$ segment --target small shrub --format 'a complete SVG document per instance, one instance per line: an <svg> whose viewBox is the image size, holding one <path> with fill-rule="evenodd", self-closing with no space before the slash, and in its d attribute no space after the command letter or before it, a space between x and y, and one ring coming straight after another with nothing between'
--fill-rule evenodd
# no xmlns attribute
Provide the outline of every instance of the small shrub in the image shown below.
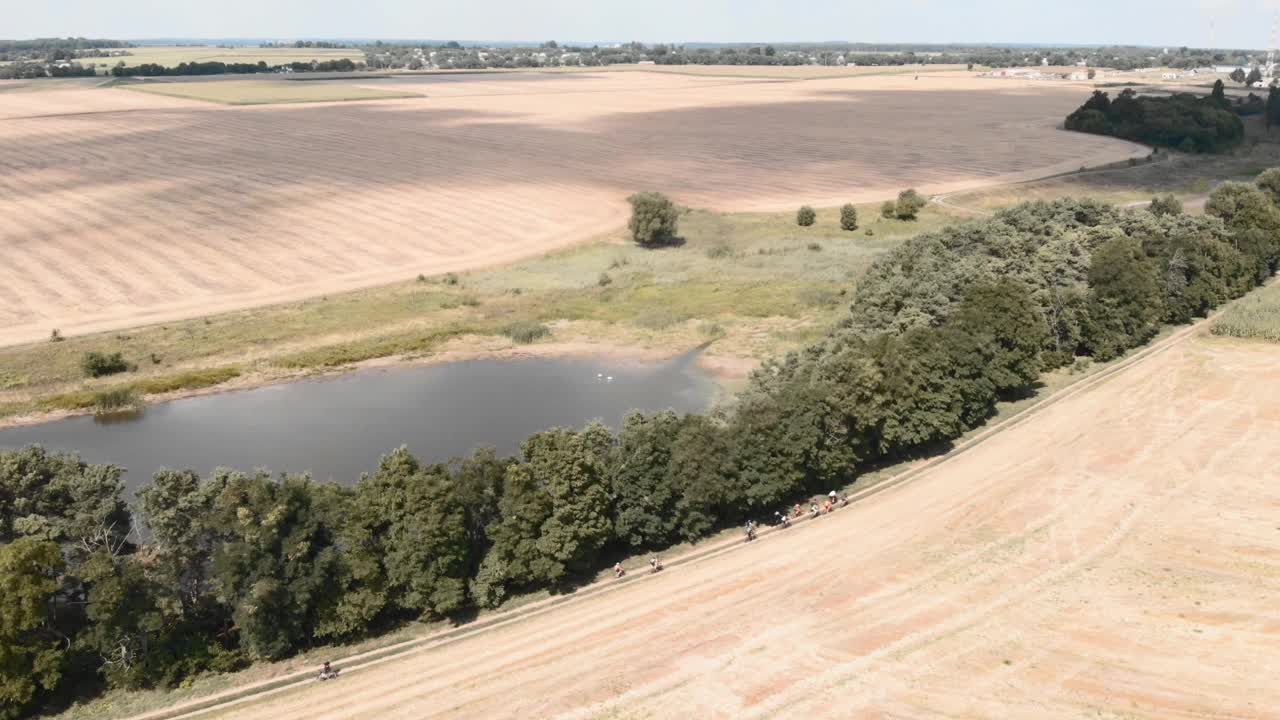
<svg viewBox="0 0 1280 720"><path fill-rule="evenodd" d="M828 288L816 287L810 287L801 288L798 293L798 298L804 305L812 307L834 307L839 301L839 296L837 292Z"/></svg>
<svg viewBox="0 0 1280 720"><path fill-rule="evenodd" d="M630 262L628 257L624 255L616 255L611 261L608 269L615 269L629 265Z"/></svg>
<svg viewBox="0 0 1280 720"><path fill-rule="evenodd" d="M901 220L916 220L919 211L927 204L928 200L918 193L913 189L908 189L901 192L896 203L896 217Z"/></svg>
<svg viewBox="0 0 1280 720"><path fill-rule="evenodd" d="M673 243L677 232L678 212L673 203L663 194L656 192L642 192L631 195L628 200L632 207L632 213L628 226L633 240L638 244L645 247L655 247Z"/></svg>
<svg viewBox="0 0 1280 720"><path fill-rule="evenodd" d="M419 283L424 283L428 280L427 279L425 275L421 273L417 275L416 281Z"/></svg>
<svg viewBox="0 0 1280 720"><path fill-rule="evenodd" d="M523 291L522 288L516 287L510 290L510 294L517 296L522 295Z"/></svg>
<svg viewBox="0 0 1280 720"><path fill-rule="evenodd" d="M461 305L469 307L478 307L481 303L480 299L477 296L468 294L461 297L459 301Z"/></svg>
<svg viewBox="0 0 1280 720"><path fill-rule="evenodd" d="M811 251L818 252L822 250L822 245L817 242L811 242L807 244L807 249Z"/></svg>
<svg viewBox="0 0 1280 720"><path fill-rule="evenodd" d="M1092 362L1089 357L1079 357L1074 360L1069 369L1069 373L1073 375L1080 374L1087 372L1091 366Z"/></svg>
<svg viewBox="0 0 1280 720"><path fill-rule="evenodd" d="M81 359L81 368L84 376L94 378L115 374L132 370L132 366L123 358L120 352L106 354L94 351L85 352Z"/></svg>
<svg viewBox="0 0 1280 720"><path fill-rule="evenodd" d="M599 276L597 283L599 287L605 287L612 284L613 280L610 275L606 272L602 272Z"/></svg>
<svg viewBox="0 0 1280 720"><path fill-rule="evenodd" d="M857 209L852 203L848 203L841 207L840 216L840 224L842 229L846 231L852 231L856 230L858 226Z"/></svg>
<svg viewBox="0 0 1280 720"><path fill-rule="evenodd" d="M713 322L702 322L699 327L699 333L704 337L710 339L715 339L725 336L725 329L719 323Z"/></svg>
<svg viewBox="0 0 1280 720"><path fill-rule="evenodd" d="M502 334L518 344L530 344L551 334L550 328L543 324L531 321L514 321L503 328Z"/></svg>
<svg viewBox="0 0 1280 720"><path fill-rule="evenodd" d="M157 365L162 362L162 357L157 354L153 352L154 353L150 353L149 357L152 363Z"/></svg>
<svg viewBox="0 0 1280 720"><path fill-rule="evenodd" d="M139 394L132 386L127 385L101 390L94 395L93 406L95 413L103 414L120 412L137 408L142 403Z"/></svg>
<svg viewBox="0 0 1280 720"><path fill-rule="evenodd" d="M636 315L634 323L639 326L651 330L662 330L674 325L685 321L688 317L679 314L669 308L658 306L643 311Z"/></svg>
<svg viewBox="0 0 1280 720"><path fill-rule="evenodd" d="M721 242L714 245L706 250L705 255L710 259L720 259L732 256L733 252L732 248L726 243Z"/></svg>
<svg viewBox="0 0 1280 720"><path fill-rule="evenodd" d="M445 274L443 280L444 284L449 285L457 285L459 281L458 277L454 272L449 272Z"/></svg>
<svg viewBox="0 0 1280 720"><path fill-rule="evenodd" d="M801 207L797 213L797 223L799 226L806 227L812 226L816 220L816 214L813 208L807 205Z"/></svg>
<svg viewBox="0 0 1280 720"><path fill-rule="evenodd" d="M881 217L887 219L893 219L897 214L896 202L887 199L881 206L880 213Z"/></svg>
<svg viewBox="0 0 1280 720"><path fill-rule="evenodd" d="M59 329L55 328L51 330L49 341L54 343L61 342L65 339Z"/></svg>
<svg viewBox="0 0 1280 720"><path fill-rule="evenodd" d="M871 227L867 227L869 228L866 228L865 235L869 237L874 235L874 231Z"/></svg>
<svg viewBox="0 0 1280 720"><path fill-rule="evenodd" d="M1182 204L1178 198L1172 194L1167 194L1163 196L1157 196L1153 198L1148 207L1149 211L1156 216L1174 215L1178 215L1182 214L1183 210Z"/></svg>

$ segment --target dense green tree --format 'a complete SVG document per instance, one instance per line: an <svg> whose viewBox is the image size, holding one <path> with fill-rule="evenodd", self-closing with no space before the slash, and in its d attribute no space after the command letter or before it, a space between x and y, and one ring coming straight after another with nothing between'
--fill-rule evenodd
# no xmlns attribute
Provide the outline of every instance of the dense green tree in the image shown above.
<svg viewBox="0 0 1280 720"><path fill-rule="evenodd" d="M1262 81L1263 77L1260 69L1256 66L1250 70L1245 81L1247 85L1251 86L1255 83Z"/></svg>
<svg viewBox="0 0 1280 720"><path fill-rule="evenodd" d="M813 208L807 205L802 207L797 211L796 221L799 226L804 227L812 226L816 219L816 214Z"/></svg>
<svg viewBox="0 0 1280 720"><path fill-rule="evenodd" d="M1163 304L1164 294L1160 285L1157 268L1145 255L1139 241L1121 234L1100 247L1094 254L1089 274L1090 296L1090 318L1087 341L1094 357L1100 360L1110 360L1120 355L1127 349L1145 342L1155 335L1164 312Z"/></svg>
<svg viewBox="0 0 1280 720"><path fill-rule="evenodd" d="M951 321L956 328L976 338L992 355L986 371L998 394L1019 394L1027 392L1038 379L1042 368L1040 354L1048 339L1048 328L1040 307L1034 302L1025 286L1011 279L1005 278L992 283L973 285Z"/></svg>
<svg viewBox="0 0 1280 720"><path fill-rule="evenodd" d="M562 585L573 576L588 571L612 536L612 511L606 470L612 440L608 429L595 423L578 432L557 428L532 435L521 444L523 462L509 466L499 504L500 519L489 532L493 544L482 563L472 590L479 604L492 606L502 601L508 588Z"/></svg>
<svg viewBox="0 0 1280 720"><path fill-rule="evenodd" d="M1270 168L1259 175L1255 181L1257 188L1263 192L1277 208L1280 208L1280 168Z"/></svg>
<svg viewBox="0 0 1280 720"><path fill-rule="evenodd" d="M858 219L856 207L851 203L847 203L841 207L840 216L840 223L842 230L849 231L855 231L858 227Z"/></svg>
<svg viewBox="0 0 1280 720"><path fill-rule="evenodd" d="M1206 214L1220 218L1232 234L1234 247L1254 261L1256 281L1261 282L1274 273L1280 260L1280 211L1265 192L1249 183L1225 182L1218 186L1210 195L1205 208Z"/></svg>
<svg viewBox="0 0 1280 720"><path fill-rule="evenodd" d="M1187 93L1177 93L1169 96L1139 95L1130 88L1125 89L1113 100L1106 100L1104 92L1096 91L1092 97L1066 118L1064 125L1067 130L1114 136L1158 146L1172 147L1187 152L1223 152L1239 144L1244 138L1244 125L1232 110L1219 80L1209 98Z"/></svg>
<svg viewBox="0 0 1280 720"><path fill-rule="evenodd" d="M1229 73L1229 78L1236 83L1245 84L1247 77L1245 71L1241 68L1236 68Z"/></svg>
<svg viewBox="0 0 1280 720"><path fill-rule="evenodd" d="M619 541L632 548L662 547L673 542L677 536L677 517L675 508L680 496L671 476L671 449L679 434L682 422L672 411L664 411L648 415L633 411L625 418L609 463L609 476L614 506L615 535Z"/></svg>
<svg viewBox="0 0 1280 720"><path fill-rule="evenodd" d="M465 607L468 572L468 551L464 510L445 465L422 466L403 446L383 458L376 473L360 480L355 512L368 523L368 533L377 543L377 553L382 559L392 602L400 607L420 613L447 615Z"/></svg>
<svg viewBox="0 0 1280 720"><path fill-rule="evenodd" d="M1149 211L1157 216L1182 214L1183 210L1180 200L1170 193L1162 196L1157 196L1152 199L1148 207Z"/></svg>
<svg viewBox="0 0 1280 720"><path fill-rule="evenodd" d="M678 211L672 202L663 194L656 192L644 192L631 195L628 200L632 207L632 212L628 227L635 242L646 247L656 247L673 242L677 234Z"/></svg>
<svg viewBox="0 0 1280 720"><path fill-rule="evenodd" d="M881 217L885 219L892 219L896 217L897 213L896 203L892 200L886 200L881 204L880 213Z"/></svg>
<svg viewBox="0 0 1280 720"><path fill-rule="evenodd" d="M310 639L323 619L321 609L331 608L340 591L338 552L333 541L336 534L333 519L317 501L314 484L306 476L286 475L277 482L262 472L253 474L225 473L221 489L214 503L214 521L228 530L228 540L217 549L214 559L215 574L220 600L230 606L242 649L251 657L270 659L281 658Z"/></svg>
<svg viewBox="0 0 1280 720"><path fill-rule="evenodd" d="M21 718L37 699L39 693L51 691L57 687L65 668L67 638L58 631L49 614L64 566L62 554L55 543L25 536L0 546L0 719Z"/></svg>
<svg viewBox="0 0 1280 720"><path fill-rule="evenodd" d="M1212 87L1210 99L1219 107L1227 107L1228 102L1225 96L1225 90L1224 85L1221 79L1216 79Z"/></svg>
<svg viewBox="0 0 1280 720"><path fill-rule="evenodd" d="M119 547L100 545L87 559L80 571L88 587L85 611L90 624L76 643L98 656L100 671L114 687L136 688L149 685L162 670L165 643L166 619L158 603L159 590L145 574L143 565L136 554L121 554ZM149 653L154 646L162 659L158 660Z"/></svg>
<svg viewBox="0 0 1280 720"><path fill-rule="evenodd" d="M152 573L177 601L176 614L194 614L211 591L212 556L223 535L222 531L211 524L214 500L218 490L214 482L204 483L194 471L161 470L154 475L150 484L140 489L138 493L147 527L150 531L153 562Z"/></svg>
<svg viewBox="0 0 1280 720"><path fill-rule="evenodd" d="M913 189L908 189L899 193L895 208L896 218L904 220L915 220L920 210L924 208L928 201Z"/></svg>

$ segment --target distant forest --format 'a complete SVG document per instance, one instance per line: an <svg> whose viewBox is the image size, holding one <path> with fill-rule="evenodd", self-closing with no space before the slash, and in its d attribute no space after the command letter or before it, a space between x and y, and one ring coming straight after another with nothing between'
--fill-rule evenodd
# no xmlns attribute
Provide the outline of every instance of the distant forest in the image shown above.
<svg viewBox="0 0 1280 720"><path fill-rule="evenodd" d="M1193 68L1220 65L1254 68L1265 60L1261 52L1233 49L1154 48L1129 46L1085 47L1051 47L976 46L948 44L794 43L758 44L645 44L637 42L586 46L550 41L534 45L505 44L485 45L455 42L300 40L289 42L261 42L257 47L302 49L355 48L365 52L365 63L351 69L501 69L572 66L589 67L647 62L657 65L805 65L844 66L956 65L998 67L1081 64L1125 70L1149 67ZM0 40L0 60L15 63L0 69L0 78L94 74L93 69L74 66L77 58L133 47L130 43L117 40L76 38L53 38L18 41ZM165 74L207 74L206 64L191 64L189 73L166 67ZM233 69L230 65L225 72L261 72L257 69ZM300 64L289 69L298 72L309 70ZM131 74L160 74L152 69Z"/></svg>

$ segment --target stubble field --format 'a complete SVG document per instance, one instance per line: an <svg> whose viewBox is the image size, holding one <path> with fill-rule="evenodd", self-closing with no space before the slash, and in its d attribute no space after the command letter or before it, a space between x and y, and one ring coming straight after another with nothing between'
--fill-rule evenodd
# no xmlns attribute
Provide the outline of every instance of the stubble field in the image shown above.
<svg viewBox="0 0 1280 720"><path fill-rule="evenodd" d="M515 260L598 236L625 223L627 194L642 189L661 189L683 204L724 210L769 210L886 198L909 184L934 193L1076 169L1146 153L1130 143L1057 130L1061 117L1080 103L1081 89L986 82L962 76L891 76L787 82L645 73L582 73L412 77L361 81L360 86L426 95L419 98L294 106L228 107L113 88L9 94L0 118L0 330L0 345L38 341L58 327L65 335L114 329L284 301Z"/></svg>
<svg viewBox="0 0 1280 720"><path fill-rule="evenodd" d="M1280 631L1280 490L1273 478L1280 456L1280 373L1270 346L1184 335L1161 351L910 481L821 520L765 537L760 542L551 610L545 614L348 673L336 682L306 686L233 708L218 717L254 718L479 717L635 718L659 717L948 718L1275 718Z"/></svg>

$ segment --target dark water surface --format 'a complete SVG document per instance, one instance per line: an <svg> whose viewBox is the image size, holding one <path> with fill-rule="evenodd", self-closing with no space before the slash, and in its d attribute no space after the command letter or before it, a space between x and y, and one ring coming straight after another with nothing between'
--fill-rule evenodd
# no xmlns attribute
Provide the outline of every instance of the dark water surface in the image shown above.
<svg viewBox="0 0 1280 720"><path fill-rule="evenodd" d="M645 365L593 359L558 359L478 360L439 365L363 371L348 375L185 399L148 407L134 418L106 421L86 416L0 431L0 449L39 443L52 450L76 450L87 462L119 464L127 469L126 482L131 491L147 481L159 467L192 468L204 474L219 466L247 470L264 466L276 472L310 472L316 479L354 482L362 472L372 472L383 453L404 443L423 461L442 461L485 445L496 447L500 454L516 453L520 441L533 432L556 426L578 427L597 418L616 428L630 409L700 411L709 406L715 383L695 366L692 352L663 364Z"/></svg>

